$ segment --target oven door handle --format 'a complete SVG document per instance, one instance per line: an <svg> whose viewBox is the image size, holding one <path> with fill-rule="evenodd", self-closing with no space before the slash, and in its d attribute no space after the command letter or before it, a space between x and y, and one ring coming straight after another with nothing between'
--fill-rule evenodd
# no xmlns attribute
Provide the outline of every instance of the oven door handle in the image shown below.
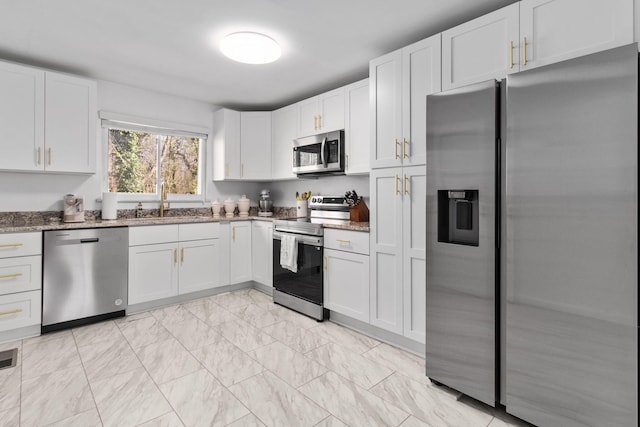
<svg viewBox="0 0 640 427"><path fill-rule="evenodd" d="M314 246L323 247L323 237L295 234L298 243L306 245ZM281 240L283 235L294 235L293 233L289 233L277 231L273 231L273 240Z"/></svg>
<svg viewBox="0 0 640 427"><path fill-rule="evenodd" d="M327 137L325 136L321 144L321 161L325 169L326 168L328 167L328 155L326 155L327 141Z"/></svg>

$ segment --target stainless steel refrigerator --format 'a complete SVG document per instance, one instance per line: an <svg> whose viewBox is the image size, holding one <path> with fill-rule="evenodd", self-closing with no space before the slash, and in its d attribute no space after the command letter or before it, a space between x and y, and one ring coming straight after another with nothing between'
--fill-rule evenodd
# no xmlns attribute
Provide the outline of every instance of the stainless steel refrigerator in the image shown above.
<svg viewBox="0 0 640 427"><path fill-rule="evenodd" d="M538 425L637 426L638 384L637 175L638 153L638 48L635 44L508 76L498 89L485 96L486 102L473 111L482 94L496 86L494 82L427 97L427 319L426 356L427 376L487 403L502 403L510 413Z"/></svg>

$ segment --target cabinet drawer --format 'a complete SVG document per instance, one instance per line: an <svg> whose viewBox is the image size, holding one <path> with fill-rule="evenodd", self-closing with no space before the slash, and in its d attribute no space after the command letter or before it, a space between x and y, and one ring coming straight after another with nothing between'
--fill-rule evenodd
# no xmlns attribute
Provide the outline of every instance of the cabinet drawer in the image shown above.
<svg viewBox="0 0 640 427"><path fill-rule="evenodd" d="M369 253L369 233L363 232L345 230L325 229L324 240L324 244L325 248L340 250L368 255Z"/></svg>
<svg viewBox="0 0 640 427"><path fill-rule="evenodd" d="M196 223L192 224L179 224L179 237L181 241L212 239L219 238L220 234L219 229L219 223Z"/></svg>
<svg viewBox="0 0 640 427"><path fill-rule="evenodd" d="M5 295L0 296L0 331L4 331L39 324L41 323L41 291L37 291L23 292L15 294Z"/></svg>
<svg viewBox="0 0 640 427"><path fill-rule="evenodd" d="M41 256L32 256L28 257L18 257L14 258L0 259L0 295L33 290L37 290L41 288L42 271Z"/></svg>
<svg viewBox="0 0 640 427"><path fill-rule="evenodd" d="M39 255L42 253L42 232L30 232L28 233L4 233L0 234L0 258L16 257L20 256Z"/></svg>
<svg viewBox="0 0 640 427"><path fill-rule="evenodd" d="M179 239L179 227L176 223L171 225L136 226L129 228L129 246L144 245L171 242L177 242Z"/></svg>

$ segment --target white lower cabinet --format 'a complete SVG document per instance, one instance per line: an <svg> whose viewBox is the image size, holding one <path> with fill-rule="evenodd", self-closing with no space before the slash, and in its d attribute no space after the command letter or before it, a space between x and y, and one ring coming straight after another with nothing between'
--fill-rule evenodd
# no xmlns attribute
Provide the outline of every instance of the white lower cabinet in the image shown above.
<svg viewBox="0 0 640 427"><path fill-rule="evenodd" d="M227 284L224 271L218 271L223 264L221 254L220 224L214 223L204 223L202 224L187 224L131 227L129 231L129 274L128 301L130 305L157 300L187 293L204 290Z"/></svg>
<svg viewBox="0 0 640 427"><path fill-rule="evenodd" d="M42 232L31 232L29 233L12 233L0 234L0 332L41 324L42 241ZM0 341L3 341L2 335L0 335Z"/></svg>
<svg viewBox="0 0 640 427"><path fill-rule="evenodd" d="M370 324L382 328L420 342L425 343L426 273L425 229L426 199L426 166L410 166L412 167L378 169L371 172L371 267Z"/></svg>
<svg viewBox="0 0 640 427"><path fill-rule="evenodd" d="M252 233L251 237L252 259L252 270L253 280L264 285L269 286L273 286L273 223L270 221L252 221Z"/></svg>
<svg viewBox="0 0 640 427"><path fill-rule="evenodd" d="M230 222L229 251L229 278L230 284L240 283L252 280L252 225L251 221Z"/></svg>
<svg viewBox="0 0 640 427"><path fill-rule="evenodd" d="M369 275L369 233L331 229L326 229L324 237L325 244L324 255L324 306L330 310L364 322L369 323L369 294L370 290Z"/></svg>

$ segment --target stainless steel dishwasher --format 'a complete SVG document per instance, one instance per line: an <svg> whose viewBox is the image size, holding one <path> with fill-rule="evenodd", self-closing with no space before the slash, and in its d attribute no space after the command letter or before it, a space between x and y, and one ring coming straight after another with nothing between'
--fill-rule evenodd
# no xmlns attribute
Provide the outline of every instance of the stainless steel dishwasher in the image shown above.
<svg viewBox="0 0 640 427"><path fill-rule="evenodd" d="M127 304L128 248L128 229L124 227L108 228L44 231L42 329L43 333L124 315Z"/></svg>

